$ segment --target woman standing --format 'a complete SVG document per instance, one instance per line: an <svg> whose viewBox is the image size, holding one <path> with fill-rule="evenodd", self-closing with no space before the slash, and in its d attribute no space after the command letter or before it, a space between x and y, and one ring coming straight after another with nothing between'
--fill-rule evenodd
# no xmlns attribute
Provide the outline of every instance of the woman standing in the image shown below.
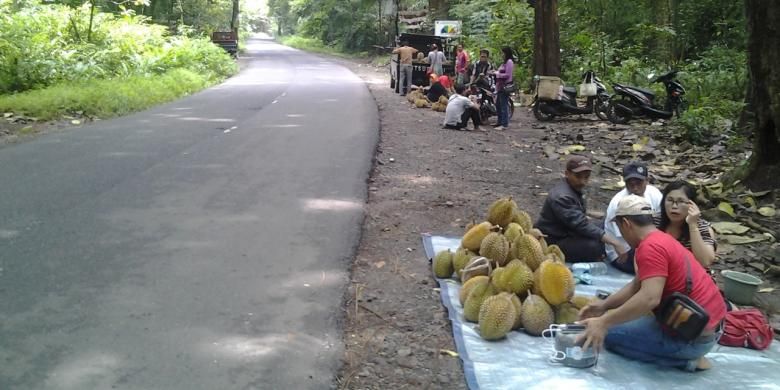
<svg viewBox="0 0 780 390"><path fill-rule="evenodd" d="M466 51L464 50L462 45L458 45L457 47L456 62L455 66L456 76L456 84L461 85L465 85L468 79L467 76L467 70L470 59Z"/></svg>
<svg viewBox="0 0 780 390"><path fill-rule="evenodd" d="M431 44L431 50L428 55L428 61L430 65L431 69L431 73L434 73L438 75L443 75L443 64L446 58L443 52L439 50L436 44Z"/></svg>
<svg viewBox="0 0 780 390"><path fill-rule="evenodd" d="M715 252L716 248L715 234L709 222L701 218L701 213L694 200L696 196L696 190L692 185L684 181L676 181L668 185L664 190L661 205L661 214L658 228L676 238L683 246L692 251L696 259L704 268L708 270L716 258Z"/></svg>
<svg viewBox="0 0 780 390"><path fill-rule="evenodd" d="M507 130L509 123L509 92L506 91L506 86L513 83L513 73L514 67L512 49L509 47L503 47L502 50L504 59L497 72L495 72L497 97L496 107L498 119L496 130Z"/></svg>

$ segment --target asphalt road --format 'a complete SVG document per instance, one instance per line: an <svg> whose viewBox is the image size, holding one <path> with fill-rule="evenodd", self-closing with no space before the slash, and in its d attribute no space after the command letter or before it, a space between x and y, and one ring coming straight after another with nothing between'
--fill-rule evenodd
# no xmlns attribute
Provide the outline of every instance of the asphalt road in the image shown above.
<svg viewBox="0 0 780 390"><path fill-rule="evenodd" d="M245 70L221 85L152 110L0 148L0 389L318 389L330 387L343 352L340 321L350 262L359 241L368 174L378 135L377 109L367 87L351 72L326 60L266 41L251 40Z"/></svg>

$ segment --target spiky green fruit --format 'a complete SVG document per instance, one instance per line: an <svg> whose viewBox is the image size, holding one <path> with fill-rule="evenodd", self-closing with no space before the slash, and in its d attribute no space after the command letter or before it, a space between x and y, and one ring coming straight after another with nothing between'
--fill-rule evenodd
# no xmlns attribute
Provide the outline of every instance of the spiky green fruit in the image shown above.
<svg viewBox="0 0 780 390"><path fill-rule="evenodd" d="M453 270L453 256L452 251L448 249L438 252L433 259L432 266L434 275L438 278L448 278L452 276Z"/></svg>
<svg viewBox="0 0 780 390"><path fill-rule="evenodd" d="M513 201L511 197L503 198L497 200L491 204L488 210L487 220L493 224L498 225L504 228L513 220L518 205Z"/></svg>
<svg viewBox="0 0 780 390"><path fill-rule="evenodd" d="M497 232L490 232L483 240L480 245L480 255L488 258L501 265L505 264L509 253L509 243L505 236Z"/></svg>
<svg viewBox="0 0 780 390"><path fill-rule="evenodd" d="M550 326L554 320L554 314L552 309L548 303L541 297L537 295L530 294L522 304L521 315L521 322L526 333L536 336L541 336L542 332Z"/></svg>
<svg viewBox="0 0 780 390"><path fill-rule="evenodd" d="M508 332L511 331L517 315L515 306L512 302L510 293L502 293L501 294L488 297L482 303L478 317L479 328L479 332L482 338L488 340L497 340L505 337Z"/></svg>

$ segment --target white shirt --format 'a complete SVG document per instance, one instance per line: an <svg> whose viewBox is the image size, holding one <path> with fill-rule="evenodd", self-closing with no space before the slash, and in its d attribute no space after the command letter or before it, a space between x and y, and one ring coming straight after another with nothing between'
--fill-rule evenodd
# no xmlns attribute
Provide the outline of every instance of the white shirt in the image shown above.
<svg viewBox="0 0 780 390"><path fill-rule="evenodd" d="M469 98L456 93L450 96L445 112L445 118L443 124L446 125L456 126L460 123L463 113L473 104Z"/></svg>
<svg viewBox="0 0 780 390"><path fill-rule="evenodd" d="M605 231L615 237L622 242L626 250L631 249L623 238L615 222L610 222L615 216L618 203L621 199L630 193L624 188L612 198L608 206L605 218ZM651 205L654 214L660 214L660 207L663 196L661 192L655 187L648 184L644 193L644 197ZM605 247L606 254L609 261L614 261L618 256L617 252L612 245L606 244Z"/></svg>

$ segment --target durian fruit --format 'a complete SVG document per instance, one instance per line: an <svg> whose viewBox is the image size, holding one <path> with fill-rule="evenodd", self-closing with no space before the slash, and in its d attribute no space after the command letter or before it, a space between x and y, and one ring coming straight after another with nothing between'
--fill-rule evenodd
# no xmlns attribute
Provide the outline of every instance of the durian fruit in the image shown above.
<svg viewBox="0 0 780 390"><path fill-rule="evenodd" d="M526 232L538 240L542 249L543 253L546 253L548 245L545 239L546 236L537 228L532 228Z"/></svg>
<svg viewBox="0 0 780 390"><path fill-rule="evenodd" d="M471 259L479 255L465 248L461 247L456 250L453 256L452 262L454 271L457 276L460 277L460 273L465 267Z"/></svg>
<svg viewBox="0 0 780 390"><path fill-rule="evenodd" d="M512 294L506 293L490 296L484 299L483 303L481 304L478 316L479 332L482 338L486 340L497 340L505 337L507 333L511 331L517 316L516 308L511 299Z"/></svg>
<svg viewBox="0 0 780 390"><path fill-rule="evenodd" d="M541 290L540 275L539 269L537 268L538 269L533 272L533 282L531 290L531 292L535 295L541 296L542 294Z"/></svg>
<svg viewBox="0 0 780 390"><path fill-rule="evenodd" d="M555 323L558 324L566 324L573 323L579 319L579 309L572 304L568 302L554 307Z"/></svg>
<svg viewBox="0 0 780 390"><path fill-rule="evenodd" d="M559 305L570 300L574 294L575 284L573 276L570 270L562 263L549 259L543 262L539 267L539 282L542 295L546 301L552 305Z"/></svg>
<svg viewBox="0 0 780 390"><path fill-rule="evenodd" d="M445 96L443 95L439 97L438 103L443 106L446 107L449 102L449 99Z"/></svg>
<svg viewBox="0 0 780 390"><path fill-rule="evenodd" d="M545 251L546 254L550 254L554 256L561 262L565 262L565 256L564 254L558 245L553 244L553 245L548 246L546 250Z"/></svg>
<svg viewBox="0 0 780 390"><path fill-rule="evenodd" d="M473 226L466 232L467 233L463 236L461 246L468 249L476 252L479 251L482 240L490 233L493 226L490 222L483 222Z"/></svg>
<svg viewBox="0 0 780 390"><path fill-rule="evenodd" d="M442 105L441 103L437 102L436 102L431 105L432 110L439 112L445 112L446 110L446 105Z"/></svg>
<svg viewBox="0 0 780 390"><path fill-rule="evenodd" d="M511 197L498 199L489 206L488 211L487 220L494 225L498 225L504 228L513 220L518 205L513 201Z"/></svg>
<svg viewBox="0 0 780 390"><path fill-rule="evenodd" d="M479 251L480 255L489 258L501 266L506 264L508 253L509 255L509 243L505 236L497 232L490 232L481 242Z"/></svg>
<svg viewBox="0 0 780 390"><path fill-rule="evenodd" d="M418 99L414 101L414 104L416 108L426 108L430 107L430 101L429 103L427 99Z"/></svg>
<svg viewBox="0 0 780 390"><path fill-rule="evenodd" d="M486 283L479 283L472 288L465 300L463 307L464 318L468 321L473 322L478 322L480 309L482 304L486 298L495 295L496 291L489 281Z"/></svg>
<svg viewBox="0 0 780 390"><path fill-rule="evenodd" d="M518 223L522 227L524 232L527 233L533 228L533 224L532 220L530 216L525 210L517 209L513 217L513 222Z"/></svg>
<svg viewBox="0 0 780 390"><path fill-rule="evenodd" d="M509 262L505 267L494 270L491 276L492 283L498 291L504 291L520 295L525 294L528 290L532 288L533 282L533 273L529 267L522 261L516 259Z"/></svg>
<svg viewBox="0 0 780 390"><path fill-rule="evenodd" d="M461 305L464 305L466 299L471 290L476 286L481 284L490 283L490 279L489 276L483 275L479 275L474 277L463 283L459 292L459 300Z"/></svg>
<svg viewBox="0 0 780 390"><path fill-rule="evenodd" d="M489 259L482 257L473 257L469 262L461 271L460 279L464 283L475 276L482 275L489 276L492 270L492 266Z"/></svg>
<svg viewBox="0 0 780 390"><path fill-rule="evenodd" d="M517 295L511 294L511 300L515 308L516 314L515 320L513 324L512 329L513 330L519 329L522 326L521 315L522 306L520 298Z"/></svg>
<svg viewBox="0 0 780 390"><path fill-rule="evenodd" d="M522 227L518 224L514 222L507 224L507 227L504 232L504 235L510 243L514 242L517 236L521 235L519 234L524 234Z"/></svg>
<svg viewBox="0 0 780 390"><path fill-rule="evenodd" d="M548 328L554 321L554 314L552 309L548 303L541 297L537 295L530 294L522 304L521 315L521 321L526 333L537 336L540 336L544 330Z"/></svg>
<svg viewBox="0 0 780 390"><path fill-rule="evenodd" d="M510 257L522 260L533 270L536 270L545 257L539 241L529 234L525 234L516 238L513 244L513 253L510 254Z"/></svg>
<svg viewBox="0 0 780 390"><path fill-rule="evenodd" d="M577 295L573 295L575 296L569 301L578 309L582 309L589 304L594 303L598 301L598 298L594 296Z"/></svg>
<svg viewBox="0 0 780 390"><path fill-rule="evenodd" d="M435 255L432 264L433 271L434 275L438 278L448 278L452 276L453 270L453 255L449 248L439 252Z"/></svg>

